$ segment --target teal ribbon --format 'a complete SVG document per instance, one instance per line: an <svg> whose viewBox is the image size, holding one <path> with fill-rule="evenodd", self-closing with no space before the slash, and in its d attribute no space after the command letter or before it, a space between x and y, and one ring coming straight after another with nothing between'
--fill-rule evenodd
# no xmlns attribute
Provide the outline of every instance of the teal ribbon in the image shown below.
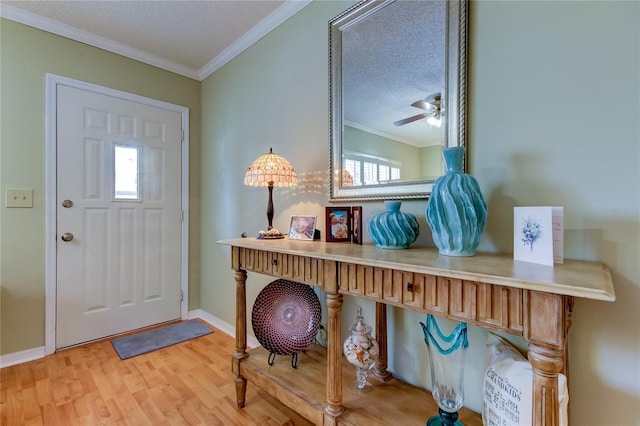
<svg viewBox="0 0 640 426"><path fill-rule="evenodd" d="M462 345L463 348L468 348L467 329L467 324L463 322L460 322L450 335L446 336L442 333L433 315L427 314L427 325L421 322L420 323L423 330L425 343L429 346L431 342L442 355L447 355L455 351ZM433 336L432 329L434 329L440 339L447 343L454 343L447 349L443 349Z"/></svg>

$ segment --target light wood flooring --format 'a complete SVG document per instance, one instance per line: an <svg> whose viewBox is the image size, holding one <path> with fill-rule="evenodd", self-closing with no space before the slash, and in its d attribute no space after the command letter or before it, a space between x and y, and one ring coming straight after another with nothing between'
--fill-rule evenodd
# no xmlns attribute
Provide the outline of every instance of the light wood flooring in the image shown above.
<svg viewBox="0 0 640 426"><path fill-rule="evenodd" d="M60 351L39 360L4 368L0 372L0 426L29 425L93 426L100 425L281 425L308 426L309 422L252 385L248 385L246 405L242 410L236 407L234 377L231 372L231 356L234 352L235 339L216 329L213 333L166 348L121 361L108 339Z"/></svg>

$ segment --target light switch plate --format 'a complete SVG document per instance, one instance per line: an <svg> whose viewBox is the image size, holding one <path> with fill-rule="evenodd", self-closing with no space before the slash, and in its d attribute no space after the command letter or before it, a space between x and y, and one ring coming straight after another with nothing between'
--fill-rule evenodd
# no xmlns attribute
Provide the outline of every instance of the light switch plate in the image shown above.
<svg viewBox="0 0 640 426"><path fill-rule="evenodd" d="M33 208L33 189L6 189L6 208Z"/></svg>

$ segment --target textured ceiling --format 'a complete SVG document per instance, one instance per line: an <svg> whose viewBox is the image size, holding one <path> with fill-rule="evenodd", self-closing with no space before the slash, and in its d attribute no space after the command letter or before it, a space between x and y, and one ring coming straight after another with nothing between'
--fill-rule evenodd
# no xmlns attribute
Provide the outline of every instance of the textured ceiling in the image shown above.
<svg viewBox="0 0 640 426"><path fill-rule="evenodd" d="M309 0L297 1L244 0L238 1L201 1L181 0L159 1L108 1L96 0L74 1L13 1L1 0L0 9L2 16L122 54L192 77L201 79L206 76L209 64L227 53L230 47L246 38L258 39L307 4Z"/></svg>
<svg viewBox="0 0 640 426"><path fill-rule="evenodd" d="M343 112L345 121L357 127L383 135L392 135L395 139L417 146L440 145L444 139L444 127L438 128L430 126L424 119L399 127L394 126L393 122L426 112L410 105L415 101L423 100L437 93L445 93L446 2L441 1L418 2L414 1L398 1L379 10L345 29L342 35Z"/></svg>

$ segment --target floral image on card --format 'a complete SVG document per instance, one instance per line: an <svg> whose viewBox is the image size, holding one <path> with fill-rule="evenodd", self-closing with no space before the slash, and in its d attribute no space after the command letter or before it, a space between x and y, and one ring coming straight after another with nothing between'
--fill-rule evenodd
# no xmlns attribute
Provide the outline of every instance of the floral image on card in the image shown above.
<svg viewBox="0 0 640 426"><path fill-rule="evenodd" d="M529 247L532 252L534 248L534 244L542 238L544 230L539 217L533 216L528 216L523 219L521 227L521 241L524 245Z"/></svg>
<svg viewBox="0 0 640 426"><path fill-rule="evenodd" d="M554 244L552 218L553 207L514 207L514 260L536 263L553 266L554 262Z"/></svg>

